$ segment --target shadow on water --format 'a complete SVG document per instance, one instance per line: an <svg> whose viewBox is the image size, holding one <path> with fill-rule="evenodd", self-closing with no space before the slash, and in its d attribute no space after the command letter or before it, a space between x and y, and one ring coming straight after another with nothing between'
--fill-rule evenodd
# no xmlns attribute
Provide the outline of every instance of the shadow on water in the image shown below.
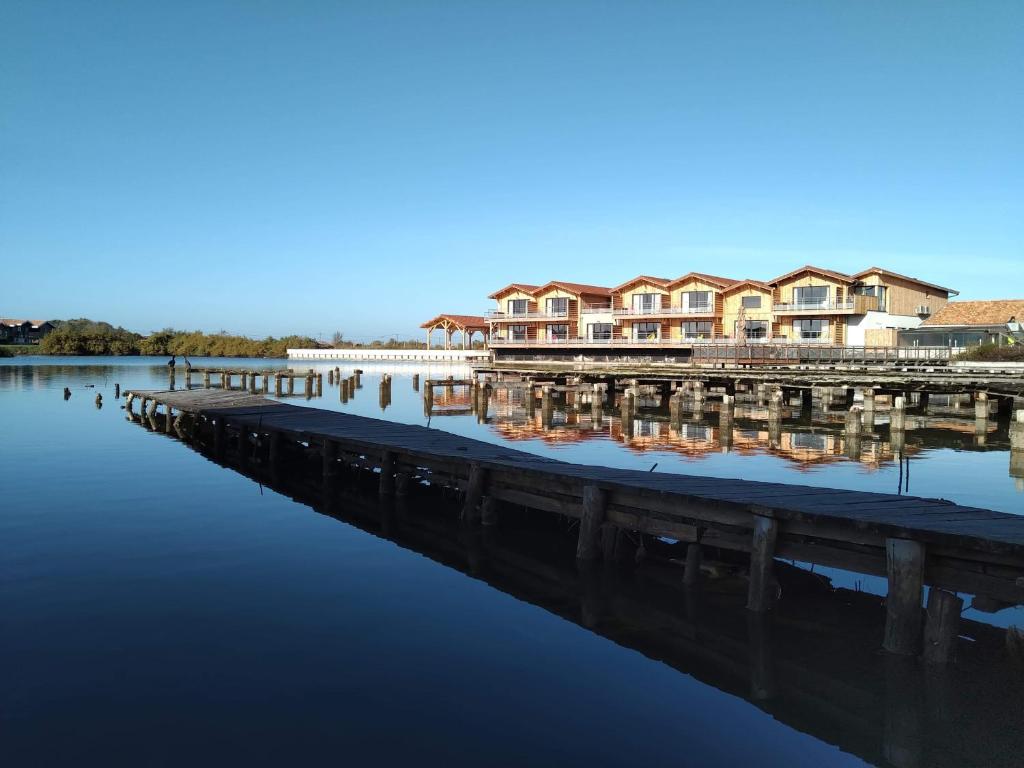
<svg viewBox="0 0 1024 768"><path fill-rule="evenodd" d="M216 455L200 434L178 436L207 458L345 524L387 540L569 621L715 688L744 699L783 724L875 764L894 766L1020 766L1024 743L1024 646L1018 633L969 620L962 621L955 664L936 666L879 652L885 613L884 602L876 596L834 586L828 578L778 562L779 587L786 595L773 612L758 616L745 610L745 574L725 552L709 552L698 589L683 589L680 552L676 545L656 539L623 539L612 565L579 571L574 561L576 533L563 519L513 507L502 508L494 525L472 528L459 523L459 504L449 491L418 485L407 498L380 499L373 473L349 469L325 481L317 453L294 453L273 464L262 461L260 451L234 440ZM141 422L149 429L171 432L160 415Z"/></svg>

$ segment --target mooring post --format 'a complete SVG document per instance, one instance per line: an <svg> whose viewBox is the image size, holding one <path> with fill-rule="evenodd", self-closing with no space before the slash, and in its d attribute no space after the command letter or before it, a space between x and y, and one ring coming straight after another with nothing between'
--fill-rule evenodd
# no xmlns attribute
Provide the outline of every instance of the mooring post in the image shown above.
<svg viewBox="0 0 1024 768"><path fill-rule="evenodd" d="M599 553L599 538L606 511L606 492L594 485L586 485L583 489L583 495L582 516L580 522L576 557L578 561L587 562L595 560Z"/></svg>
<svg viewBox="0 0 1024 768"><path fill-rule="evenodd" d="M257 374L254 372L250 374L249 381L249 385L248 390L250 394L255 394L257 390Z"/></svg>
<svg viewBox="0 0 1024 768"><path fill-rule="evenodd" d="M321 397L323 393L323 376L322 372L316 374L316 396Z"/></svg>
<svg viewBox="0 0 1024 768"><path fill-rule="evenodd" d="M134 420L134 415L132 411L132 406L135 395L129 391L126 396L126 400L125 407L126 415L129 420Z"/></svg>
<svg viewBox="0 0 1024 768"><path fill-rule="evenodd" d="M287 374L287 395L293 395L294 391L295 373L290 371Z"/></svg>
<svg viewBox="0 0 1024 768"><path fill-rule="evenodd" d="M750 698L754 701L767 701L777 696L777 686L773 647L772 618L770 614L752 612L747 614L748 652L750 675Z"/></svg>
<svg viewBox="0 0 1024 768"><path fill-rule="evenodd" d="M464 523L473 523L477 521L478 517L477 509L482 499L486 482L486 469L474 461L470 466L468 482L461 516Z"/></svg>
<svg viewBox="0 0 1024 768"><path fill-rule="evenodd" d="M759 612L767 611L772 607L773 597L773 566L778 528L777 521L771 516L771 510L753 509L754 524L752 534L750 576L747 606L748 610Z"/></svg>
<svg viewBox="0 0 1024 768"><path fill-rule="evenodd" d="M361 369L354 369L353 374L353 378L356 390L357 389L361 388L361 376L363 372Z"/></svg>
<svg viewBox="0 0 1024 768"><path fill-rule="evenodd" d="M339 392L339 398L341 403L347 403L349 398L349 382L346 378L340 381Z"/></svg>
<svg viewBox="0 0 1024 768"><path fill-rule="evenodd" d="M923 544L911 540L890 538L886 540L886 551L888 586L888 594L886 600L886 619L883 648L887 652L904 655L916 655L921 639L921 613L925 548Z"/></svg>
<svg viewBox="0 0 1024 768"><path fill-rule="evenodd" d="M845 418L845 432L847 437L859 437L861 433L862 421L862 410L857 406L853 406L848 411Z"/></svg>
<svg viewBox="0 0 1024 768"><path fill-rule="evenodd" d="M420 377L418 373L412 374L412 385L413 391L419 391L419 385Z"/></svg>
<svg viewBox="0 0 1024 768"><path fill-rule="evenodd" d="M269 392L269 374L265 371L262 375L262 392L265 394Z"/></svg>
<svg viewBox="0 0 1024 768"><path fill-rule="evenodd" d="M592 386L591 405L591 417L593 428L598 429L603 425L603 394L599 389L597 383Z"/></svg>
<svg viewBox="0 0 1024 768"><path fill-rule="evenodd" d="M381 456L381 469L379 485L379 494L383 496L394 494L394 481L395 465L394 454L390 451L384 450Z"/></svg>
<svg viewBox="0 0 1024 768"><path fill-rule="evenodd" d="M963 600L953 593L932 586L929 590L924 631L922 659L927 663L944 664L955 660L956 648L959 631L960 616L963 606Z"/></svg>
<svg viewBox="0 0 1024 768"><path fill-rule="evenodd" d="M481 507L481 524L484 526L493 526L497 524L498 520L498 500L492 496L484 496Z"/></svg>
<svg viewBox="0 0 1024 768"><path fill-rule="evenodd" d="M1011 451L1024 451L1024 408L1015 412L1014 417L1009 426L1009 438Z"/></svg>
<svg viewBox="0 0 1024 768"><path fill-rule="evenodd" d="M169 405L165 405L165 431L168 435L172 432L173 428L173 408Z"/></svg>
<svg viewBox="0 0 1024 768"><path fill-rule="evenodd" d="M395 494L396 498L404 498L408 496L412 477L408 472L398 472L395 477Z"/></svg>
<svg viewBox="0 0 1024 768"><path fill-rule="evenodd" d="M240 372L240 389L244 390L248 389L248 383L249 377L248 372L244 370Z"/></svg>

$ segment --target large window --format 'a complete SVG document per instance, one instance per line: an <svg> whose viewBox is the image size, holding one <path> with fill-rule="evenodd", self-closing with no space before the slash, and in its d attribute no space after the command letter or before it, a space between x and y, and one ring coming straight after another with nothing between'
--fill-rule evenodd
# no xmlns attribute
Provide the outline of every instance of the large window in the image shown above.
<svg viewBox="0 0 1024 768"><path fill-rule="evenodd" d="M661 294L653 293L646 293L644 294L634 294L632 299L633 305L633 310L636 312L650 313L659 311L661 306Z"/></svg>
<svg viewBox="0 0 1024 768"><path fill-rule="evenodd" d="M512 299L507 301L508 313L510 315L525 315L528 311L528 300L524 299Z"/></svg>
<svg viewBox="0 0 1024 768"><path fill-rule="evenodd" d="M691 340L699 340L710 339L713 333L712 322L708 321L689 321L682 323L682 334L684 339Z"/></svg>
<svg viewBox="0 0 1024 768"><path fill-rule="evenodd" d="M746 320L744 323L744 333L747 340L767 339L768 334L768 322L761 320Z"/></svg>
<svg viewBox="0 0 1024 768"><path fill-rule="evenodd" d="M793 324L796 339L815 340L825 338L828 328L828 322L821 319L795 319Z"/></svg>
<svg viewBox="0 0 1024 768"><path fill-rule="evenodd" d="M527 330L528 326L524 325L513 325L509 327L509 337L512 342L523 342L527 341Z"/></svg>
<svg viewBox="0 0 1024 768"><path fill-rule="evenodd" d="M762 305L762 296L758 295L753 295L751 296L742 296L741 301L742 307L746 309L760 309Z"/></svg>
<svg viewBox="0 0 1024 768"><path fill-rule="evenodd" d="M562 342L568 339L568 324L547 324L547 336L549 341L556 342Z"/></svg>
<svg viewBox="0 0 1024 768"><path fill-rule="evenodd" d="M692 312L710 312L712 309L712 291L689 291L682 293L682 306L684 310Z"/></svg>
<svg viewBox="0 0 1024 768"><path fill-rule="evenodd" d="M594 323L588 325L588 338L592 340L601 341L611 341L613 332L613 325L610 323Z"/></svg>
<svg viewBox="0 0 1024 768"><path fill-rule="evenodd" d="M546 301L546 310L548 315L563 317L568 315L568 304L569 300L566 296L559 298L548 298Z"/></svg>
<svg viewBox="0 0 1024 768"><path fill-rule="evenodd" d="M793 296L794 304L801 307L822 308L827 306L829 298L829 286L805 286L793 288Z"/></svg>
<svg viewBox="0 0 1024 768"><path fill-rule="evenodd" d="M634 323L632 327L633 329L633 339L639 341L656 340L660 338L661 325L658 323Z"/></svg>

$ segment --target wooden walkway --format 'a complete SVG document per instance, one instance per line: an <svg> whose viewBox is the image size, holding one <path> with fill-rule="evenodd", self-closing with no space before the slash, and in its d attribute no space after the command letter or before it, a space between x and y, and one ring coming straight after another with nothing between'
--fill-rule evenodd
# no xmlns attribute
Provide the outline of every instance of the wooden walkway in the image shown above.
<svg viewBox="0 0 1024 768"><path fill-rule="evenodd" d="M464 517L471 523L493 515L496 502L517 504L581 520L577 557L582 561L597 559L624 530L694 542L693 556L699 562L701 545L751 552L749 607L763 611L772 605L772 558L782 557L889 577L892 627L887 629L887 647L899 653L920 645L922 584L994 598L1010 604L1024 603L1024 517L960 505L943 500L784 484L638 471L563 462L433 429L277 402L241 391L203 390L129 391L127 409L132 416L132 400L141 399L152 421L158 406L184 415L192 424L206 427L223 450L229 429L247 455L269 443L268 462L282 441L322 452L325 479L342 469L355 468L379 473L381 494L404 493L415 482L441 483L465 493Z"/></svg>

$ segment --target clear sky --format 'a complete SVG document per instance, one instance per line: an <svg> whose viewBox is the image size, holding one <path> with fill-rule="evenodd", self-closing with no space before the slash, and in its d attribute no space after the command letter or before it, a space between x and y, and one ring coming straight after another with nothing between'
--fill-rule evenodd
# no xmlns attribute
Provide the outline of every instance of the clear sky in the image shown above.
<svg viewBox="0 0 1024 768"><path fill-rule="evenodd" d="M101 318L142 332L169 326L259 334L344 332L349 338L418 334L418 324L439 311L475 313L490 307L487 294L509 282L559 279L614 285L640 272L673 277L693 269L765 280L807 262L851 272L876 264L960 289L963 298L1024 297L1024 4L1018 0L745 2L498 0L143 2L2 0L0 15L0 316Z"/></svg>

